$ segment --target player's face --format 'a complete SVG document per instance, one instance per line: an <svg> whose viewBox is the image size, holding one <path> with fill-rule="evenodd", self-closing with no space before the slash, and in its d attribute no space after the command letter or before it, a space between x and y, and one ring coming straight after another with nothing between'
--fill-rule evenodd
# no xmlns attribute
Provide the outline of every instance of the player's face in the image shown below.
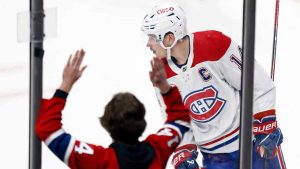
<svg viewBox="0 0 300 169"><path fill-rule="evenodd" d="M151 49L150 50L157 56L160 57L165 57L167 56L166 49L165 49L161 46L160 41L158 41L155 35L148 35L148 38L147 47Z"/></svg>

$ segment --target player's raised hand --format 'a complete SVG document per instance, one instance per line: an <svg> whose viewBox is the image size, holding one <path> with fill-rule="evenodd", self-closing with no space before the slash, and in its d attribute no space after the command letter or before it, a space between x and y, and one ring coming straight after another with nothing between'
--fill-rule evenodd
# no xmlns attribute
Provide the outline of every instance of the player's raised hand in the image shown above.
<svg viewBox="0 0 300 169"><path fill-rule="evenodd" d="M154 57L151 62L151 69L152 69L149 73L150 79L153 85L154 86L159 88L161 93L167 93L171 87L167 81L166 73L165 70L164 65L161 59L157 57Z"/></svg>
<svg viewBox="0 0 300 169"><path fill-rule="evenodd" d="M85 51L82 49L78 50L73 55L71 54L64 68L63 73L63 79L61 85L59 89L64 90L62 91L68 92L70 91L73 85L81 76L84 70L86 69L87 65L83 66L81 66L83 60L85 55Z"/></svg>

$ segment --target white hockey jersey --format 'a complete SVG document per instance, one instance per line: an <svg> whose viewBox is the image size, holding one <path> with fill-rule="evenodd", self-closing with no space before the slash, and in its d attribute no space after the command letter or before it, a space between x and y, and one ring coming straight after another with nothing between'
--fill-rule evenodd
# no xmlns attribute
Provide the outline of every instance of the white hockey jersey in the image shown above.
<svg viewBox="0 0 300 169"><path fill-rule="evenodd" d="M169 84L176 85L179 89L185 106L189 108L190 112L192 130L195 142L201 151L209 153L226 153L235 151L239 149L239 141L238 137L239 133L240 107L241 71L241 50L238 45L229 38L220 32L216 31L205 31L193 33L189 35L190 47L190 52L186 64L182 65L177 65L175 59L169 58L164 60ZM255 62L254 85L254 95L253 108L254 114L264 111L274 109L275 105L275 87L273 82L263 68L259 64ZM164 112L165 106L158 90L156 88L157 96L163 112Z"/></svg>

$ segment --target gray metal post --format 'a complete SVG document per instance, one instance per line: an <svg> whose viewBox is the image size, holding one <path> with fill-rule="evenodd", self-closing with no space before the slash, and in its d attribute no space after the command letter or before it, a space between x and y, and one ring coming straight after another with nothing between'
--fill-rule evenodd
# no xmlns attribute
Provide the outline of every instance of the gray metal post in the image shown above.
<svg viewBox="0 0 300 169"><path fill-rule="evenodd" d="M254 68L254 55L255 33L255 22L256 4L256 0L244 0L243 28L243 50L242 81L241 92L242 96L241 101L240 134L240 169L252 169L252 151L253 147L252 138L253 114L253 90Z"/></svg>
<svg viewBox="0 0 300 169"><path fill-rule="evenodd" d="M43 58L44 52L43 48L44 26L44 17L43 4L43 0L30 0L30 89L29 126L29 169L41 169L41 142L37 137L35 133L35 124L37 116L40 106L40 101L42 97L42 88Z"/></svg>

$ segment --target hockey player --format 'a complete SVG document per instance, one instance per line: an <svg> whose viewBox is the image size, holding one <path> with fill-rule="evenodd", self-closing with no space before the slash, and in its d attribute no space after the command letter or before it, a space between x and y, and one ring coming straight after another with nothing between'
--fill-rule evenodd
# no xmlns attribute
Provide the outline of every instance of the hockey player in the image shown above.
<svg viewBox="0 0 300 169"><path fill-rule="evenodd" d="M60 160L64 162L72 169L153 169L164 169L169 157L180 141L182 136L188 129L184 124L189 124L189 118L188 111L182 103L180 95L176 87L171 87L167 82L165 73L153 67L153 69L150 74L153 85L160 89L167 107L167 119L163 127L155 134L151 134L142 142L138 141L146 126L144 105L133 95L129 93L118 93L109 101L105 108L104 114L100 119L101 125L109 132L114 142L107 148L97 145L91 144L77 140L63 129L61 121L62 117L62 111L65 107L66 99L72 87L81 76L86 67L81 65L83 59L85 54L84 50L78 50L74 56L71 55L63 71L63 79L59 88L51 99L43 99L41 103L41 107L36 126L36 132L38 136Z"/></svg>
<svg viewBox="0 0 300 169"><path fill-rule="evenodd" d="M185 134L184 138L173 159L173 164L176 169L198 168L196 164L186 167L195 156L195 143L199 149L203 157L203 167L207 169L237 169L239 162L239 135L241 72L242 59L241 48L229 37L217 31L211 30L198 32L187 34L185 14L181 7L176 4L170 3L162 3L157 5L144 17L142 25L142 31L148 35L147 47L163 62L169 83L178 87L183 100L184 105L190 110L191 124L191 130ZM254 98L254 102L253 109L254 113L253 130L253 169L262 169L266 167L272 169L286 168L282 153L280 146L283 139L282 133L277 124L275 110L275 87L273 82L261 66L255 61ZM161 94L157 91L157 96L163 112L165 112L165 106L162 100ZM189 158L181 158L184 156Z"/></svg>

